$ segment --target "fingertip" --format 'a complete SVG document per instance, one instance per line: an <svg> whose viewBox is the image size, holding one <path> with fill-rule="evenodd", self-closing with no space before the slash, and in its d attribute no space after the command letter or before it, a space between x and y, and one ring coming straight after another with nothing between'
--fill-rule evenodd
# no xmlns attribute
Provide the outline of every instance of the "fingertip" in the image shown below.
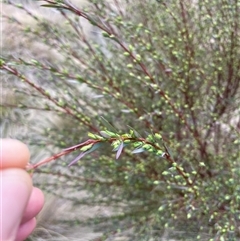
<svg viewBox="0 0 240 241"><path fill-rule="evenodd" d="M23 143L17 140L13 139L0 139L0 169L11 168L20 168L25 169L26 166L29 161L30 157L30 153L28 147Z"/></svg>
<svg viewBox="0 0 240 241"><path fill-rule="evenodd" d="M44 195L41 189L37 188L38 187L33 187L32 195L35 197L35 205L39 207L38 213L39 212L40 212L44 204L45 200Z"/></svg>
<svg viewBox="0 0 240 241"><path fill-rule="evenodd" d="M33 187L31 195L29 199L29 201L24 214L22 221L22 223L26 222L36 216L41 210L44 204L44 197L43 193L39 188Z"/></svg>
<svg viewBox="0 0 240 241"><path fill-rule="evenodd" d="M34 230L36 226L36 218L32 218L32 219L25 223L21 224L18 230L17 235L15 241L22 241L26 239Z"/></svg>

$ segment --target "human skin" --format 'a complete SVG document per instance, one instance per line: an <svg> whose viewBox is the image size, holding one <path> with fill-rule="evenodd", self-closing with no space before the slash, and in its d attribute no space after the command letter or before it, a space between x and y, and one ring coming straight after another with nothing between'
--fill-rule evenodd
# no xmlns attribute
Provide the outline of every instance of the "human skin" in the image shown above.
<svg viewBox="0 0 240 241"><path fill-rule="evenodd" d="M42 191L32 185L32 180L28 173L24 170L28 162L29 162L30 154L27 146L19 141L11 139L0 139L0 241L21 241L27 238L35 228L36 224L36 220L35 216L39 213L43 206L44 202L44 197Z"/></svg>

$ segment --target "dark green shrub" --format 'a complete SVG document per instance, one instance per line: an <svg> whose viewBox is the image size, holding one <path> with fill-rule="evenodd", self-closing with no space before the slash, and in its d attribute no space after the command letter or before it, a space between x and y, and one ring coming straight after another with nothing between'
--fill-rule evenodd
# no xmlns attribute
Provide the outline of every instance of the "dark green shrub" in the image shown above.
<svg viewBox="0 0 240 241"><path fill-rule="evenodd" d="M219 0L209 1L118 1L89 1L84 9L62 0L45 0L43 5L50 14L58 15L61 22L32 13L25 7L8 1L10 5L15 6L33 18L31 24L22 23L17 19L6 16L29 44L37 40L55 56L43 55L31 46L31 53L4 51L0 69L11 76L11 84L5 82L7 88L12 85L18 89L15 97L21 101L14 107L26 110L35 109L37 115L47 112L51 113L49 119L53 123L47 123L46 118L39 122L33 117L34 124L26 137L32 145L48 145L53 153L87 140L87 132L98 134L105 129L112 132L102 133L102 137L89 136L104 143L104 147L81 158L75 166L65 168L79 152L37 169L34 172L60 177L45 187L50 193L66 182L71 191L88 190L89 194L86 199L71 198L63 189L62 197L71 199L75 205L105 205L116 208L117 214L107 218L95 218L87 220L99 225L106 232L99 240L104 240L115 235L125 235L128 240L160 240L167 231L167 239L173 238L181 240L238 240L240 221L240 173L239 169L240 159L240 109L239 92L240 76L240 0L230 1ZM115 147L121 157L117 160L110 144ZM114 126L115 130L105 121L101 125L101 116ZM138 155L131 152L136 148L141 148ZM127 144L127 138L131 144L122 149L123 143ZM87 30L83 20L90 23ZM9 106L6 99L2 106Z"/></svg>

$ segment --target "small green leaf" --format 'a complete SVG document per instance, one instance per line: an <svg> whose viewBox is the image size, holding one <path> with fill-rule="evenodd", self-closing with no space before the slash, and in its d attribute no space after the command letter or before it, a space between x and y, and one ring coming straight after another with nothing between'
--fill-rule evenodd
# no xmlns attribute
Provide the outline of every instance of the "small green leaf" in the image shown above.
<svg viewBox="0 0 240 241"><path fill-rule="evenodd" d="M141 147L148 151L153 151L153 147L149 144L145 144Z"/></svg>
<svg viewBox="0 0 240 241"><path fill-rule="evenodd" d="M141 136L135 129L128 125L128 126L130 129L130 131L131 137L136 138L141 138Z"/></svg>
<svg viewBox="0 0 240 241"><path fill-rule="evenodd" d="M133 146L136 148L142 147L143 145L143 143L138 141L138 142L133 143Z"/></svg>
<svg viewBox="0 0 240 241"><path fill-rule="evenodd" d="M240 139L235 139L237 140L234 140L233 144L240 144Z"/></svg>
<svg viewBox="0 0 240 241"><path fill-rule="evenodd" d="M101 140L104 138L102 136L95 134L89 132L88 135L89 137L95 140Z"/></svg>
<svg viewBox="0 0 240 241"><path fill-rule="evenodd" d="M156 133L155 132L154 136L156 139L161 140L162 140L162 136L160 134Z"/></svg>
<svg viewBox="0 0 240 241"><path fill-rule="evenodd" d="M122 137L123 138L131 138L131 134L125 134L121 135Z"/></svg>
<svg viewBox="0 0 240 241"><path fill-rule="evenodd" d="M155 143L155 140L153 135L151 134L149 134L146 139L146 140L150 142Z"/></svg>
<svg viewBox="0 0 240 241"><path fill-rule="evenodd" d="M110 131L114 132L115 133L119 132L105 119L102 115L100 118L100 120L102 123L106 128L107 129Z"/></svg>
<svg viewBox="0 0 240 241"><path fill-rule="evenodd" d="M87 153L88 154L94 151L103 146L104 143L95 143L97 144L93 144L95 145L91 147L92 148L88 150Z"/></svg>
<svg viewBox="0 0 240 241"><path fill-rule="evenodd" d="M163 157L165 153L161 150L157 150L156 153L156 155L161 156Z"/></svg>
<svg viewBox="0 0 240 241"><path fill-rule="evenodd" d="M121 142L120 140L116 140L112 142L112 146L114 147L113 151L117 151L119 146Z"/></svg>
<svg viewBox="0 0 240 241"><path fill-rule="evenodd" d="M163 170L162 175L167 176L165 175L169 175L169 172L165 171L164 172Z"/></svg>
<svg viewBox="0 0 240 241"><path fill-rule="evenodd" d="M110 138L110 136L105 132L107 131L102 131L98 132L100 133L102 137L106 138Z"/></svg>
<svg viewBox="0 0 240 241"><path fill-rule="evenodd" d="M117 137L120 136L116 133L112 132L108 130L105 130L106 134L110 136L111 137Z"/></svg>
<svg viewBox="0 0 240 241"><path fill-rule="evenodd" d="M105 32L102 32L103 37L110 38L110 36L107 32L103 31Z"/></svg>
<svg viewBox="0 0 240 241"><path fill-rule="evenodd" d="M205 167L205 163L204 162L200 162L199 165L201 167Z"/></svg>
<svg viewBox="0 0 240 241"><path fill-rule="evenodd" d="M93 143L92 143L90 144L89 144L85 146L84 146L81 148L79 149L84 152L89 150L93 145Z"/></svg>
<svg viewBox="0 0 240 241"><path fill-rule="evenodd" d="M90 138L95 139L96 138L95 134L89 132L88 135Z"/></svg>
<svg viewBox="0 0 240 241"><path fill-rule="evenodd" d="M78 161L85 156L85 155L90 153L94 151L100 147L101 147L103 143L97 143L88 150L80 153L68 166L69 167L76 163Z"/></svg>

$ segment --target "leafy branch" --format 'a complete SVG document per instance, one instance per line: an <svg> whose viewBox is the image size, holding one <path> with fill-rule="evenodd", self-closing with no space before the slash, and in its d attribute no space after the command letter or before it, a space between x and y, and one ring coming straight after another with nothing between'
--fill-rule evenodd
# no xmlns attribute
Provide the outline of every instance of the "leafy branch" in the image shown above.
<svg viewBox="0 0 240 241"><path fill-rule="evenodd" d="M40 12L24 3L22 5L10 0L5 0L11 10L17 8L19 13L4 11L3 19L6 23L4 42L6 46L0 59L0 69L4 75L3 89L6 86L6 97L0 106L3 110L3 123L0 127L4 129L20 120L24 120L24 127L29 125L29 131L24 138L31 147L47 146L52 154L36 163L32 162L26 168L45 189L58 197L73 201L74 205L105 206L116 208L121 212L121 216L117 217L112 216L100 219L112 223L99 239L106 240L112 236L124 235L125 231L132 229L129 240L150 239L159 238L166 228L173 233L164 239L177 239L175 233L183 230L192 232L190 236L184 232L182 239L201 240L236 240L239 236L239 143L239 94L240 78L239 45L239 0L232 1L232 5L225 1L149 1L145 0L133 1L89 1L73 4L68 0L42 0L40 6L51 8ZM91 194L83 197L69 196L65 188L74 193L81 189ZM42 185L42 178L46 175L52 180L46 186ZM61 159L68 154L67 171ZM11 28L20 37L11 39ZM88 224L99 220L96 215ZM84 136L84 140L79 143L79 136ZM63 188L63 184L65 189L58 192L56 188ZM99 117L103 115L109 122ZM103 124L96 125L99 119ZM20 11L25 18L21 20ZM135 130L141 130L141 135ZM51 168L41 168L45 165ZM51 152L56 148L57 152Z"/></svg>
<svg viewBox="0 0 240 241"><path fill-rule="evenodd" d="M154 133L148 134L146 138L141 137L139 133L131 127L128 133L121 134L106 120L102 117L101 119L106 128L97 134L88 132L89 139L83 142L65 149L59 153L52 156L33 165L29 164L27 167L27 171L33 171L38 167L78 150L80 152L74 160L72 160L68 166L69 167L75 164L86 155L91 153L104 146L104 144L109 144L113 147L113 151L116 152L115 158L119 159L125 147L129 147L133 149L131 154L136 154L144 152L148 152L165 159L175 168L180 175L185 179L187 186L192 187L196 196L197 193L193 186L194 182L190 178L186 171L174 161L160 134L158 133ZM167 170L163 173L167 174Z"/></svg>
<svg viewBox="0 0 240 241"><path fill-rule="evenodd" d="M153 134L149 134L146 138L142 138L135 130L131 129L129 133L121 134L106 129L101 131L97 134L93 133L88 133L88 136L92 139L89 139L79 144L70 147L65 149L59 153L36 164L28 167L28 169L34 169L53 160L57 159L72 152L77 150L81 152L68 166L72 166L74 164L82 158L87 154L89 154L103 146L105 143L109 143L113 148L116 153L116 159L118 159L123 152L124 148L127 146L134 147L132 153L135 154L143 152L149 152L161 157L170 158L170 155L166 147L162 144L162 147L160 143L162 139L161 135L157 133Z"/></svg>
<svg viewBox="0 0 240 241"><path fill-rule="evenodd" d="M193 128L189 122L187 117L184 112L180 111L178 107L170 97L169 94L160 87L155 78L150 72L142 59L141 55L134 52L136 51L133 45L127 45L119 36L117 32L113 29L111 25L104 24L102 20L98 21L94 16L92 16L83 10L78 8L68 1L62 0L45 0L46 4L42 4L41 6L49 8L53 8L58 9L61 13L63 9L64 10L68 10L76 15L85 19L89 22L94 26L103 31L103 36L112 40L117 43L117 44L123 51L125 56L129 57L129 58L133 63L138 65L145 76L144 84L154 90L170 107L177 117L188 130L194 138L197 144L202 157L207 158L207 154L206 147L200 137L200 135L196 128L196 124ZM136 112L135 108L129 108ZM146 82L147 79L150 82Z"/></svg>

